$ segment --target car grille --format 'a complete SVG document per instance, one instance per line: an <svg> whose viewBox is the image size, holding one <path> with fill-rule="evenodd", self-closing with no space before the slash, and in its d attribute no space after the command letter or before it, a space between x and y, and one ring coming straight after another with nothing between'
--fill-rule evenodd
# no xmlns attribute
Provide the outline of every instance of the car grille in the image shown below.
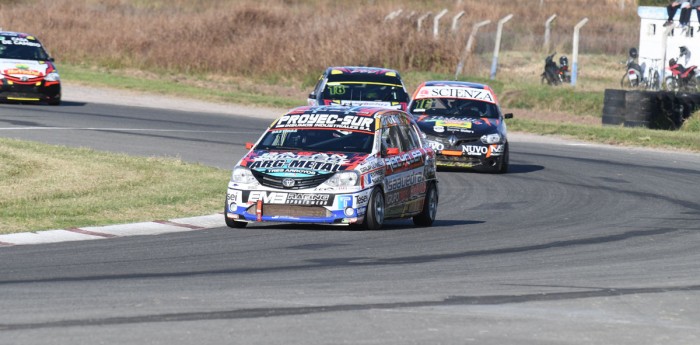
<svg viewBox="0 0 700 345"><path fill-rule="evenodd" d="M438 136L432 137L432 136L428 139L444 144L446 149L453 148L460 148L461 151L461 145L468 145L474 143L480 143L480 137L470 138L461 138L457 140L454 146L450 145L449 140L449 136L445 137L436 137Z"/></svg>
<svg viewBox="0 0 700 345"><path fill-rule="evenodd" d="M320 206L311 206L289 205L267 204L262 205L262 216L269 216L292 217L312 217L321 218L330 217L331 215L330 211ZM252 204L246 211L250 215L256 215L256 205Z"/></svg>
<svg viewBox="0 0 700 345"><path fill-rule="evenodd" d="M330 178L332 174L326 174L308 177L296 177L292 178L295 182L294 187L283 187L282 181L285 177L274 176L252 170L253 175L260 184L267 187L282 189L288 189L295 190L299 189L312 188L316 187Z"/></svg>

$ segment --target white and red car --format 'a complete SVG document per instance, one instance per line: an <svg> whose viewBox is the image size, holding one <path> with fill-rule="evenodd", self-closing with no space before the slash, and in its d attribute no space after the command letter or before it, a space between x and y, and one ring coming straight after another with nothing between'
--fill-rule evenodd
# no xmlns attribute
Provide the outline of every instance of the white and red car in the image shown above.
<svg viewBox="0 0 700 345"><path fill-rule="evenodd" d="M248 143L250 151L235 165L228 187L225 209L225 218L228 226L241 228L252 222L268 222L347 224L369 229L380 229L386 219L411 217L417 226L431 226L436 217L438 198L434 150L424 145L419 129L411 116L403 111L377 107L307 106L293 109L273 122L256 144Z"/></svg>
<svg viewBox="0 0 700 345"><path fill-rule="evenodd" d="M60 77L53 60L36 37L25 33L11 32L0 32L0 100L27 102L45 102L51 105L58 105L61 101L61 88Z"/></svg>

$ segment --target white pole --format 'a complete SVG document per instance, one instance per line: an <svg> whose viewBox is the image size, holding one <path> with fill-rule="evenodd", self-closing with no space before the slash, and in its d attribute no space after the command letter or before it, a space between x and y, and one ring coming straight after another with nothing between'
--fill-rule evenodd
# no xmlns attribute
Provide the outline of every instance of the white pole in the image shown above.
<svg viewBox="0 0 700 345"><path fill-rule="evenodd" d="M432 12L428 12L418 18L417 23L417 30L420 31L421 31L422 25L423 20L424 20L432 14Z"/></svg>
<svg viewBox="0 0 700 345"><path fill-rule="evenodd" d="M548 18L545 23L545 30L543 47L547 53L549 53L548 52L550 48L550 40L551 24L555 19L558 15L554 14Z"/></svg>
<svg viewBox="0 0 700 345"><path fill-rule="evenodd" d="M433 22L433 35L434 39L437 39L439 34L439 21L448 11L447 9L443 9L440 13L435 16Z"/></svg>
<svg viewBox="0 0 700 345"><path fill-rule="evenodd" d="M387 21L392 20L400 15L402 11L402 9L398 9L398 10L392 12L387 15L384 19L384 21Z"/></svg>
<svg viewBox="0 0 700 345"><path fill-rule="evenodd" d="M577 77L578 60L579 40L579 32L582 27L588 22L588 18L585 18L576 25L574 29L573 40L573 61L572 65L571 84L573 86L575 86Z"/></svg>
<svg viewBox="0 0 700 345"><path fill-rule="evenodd" d="M456 32L458 26L458 22L461 17L465 14L465 11L462 11L453 17L451 26L451 30L452 32Z"/></svg>
<svg viewBox="0 0 700 345"><path fill-rule="evenodd" d="M499 53L502 34L502 29L503 25L513 17L513 14L509 14L509 15L499 20L498 25L496 38L494 50L494 54L491 68L490 79L494 80L497 72L498 58Z"/></svg>
<svg viewBox="0 0 700 345"><path fill-rule="evenodd" d="M484 20L486 21L479 22L473 25L472 30L462 56L456 70L455 77L455 81L462 72L466 58L471 51L473 43L479 28L490 23L490 20Z"/></svg>

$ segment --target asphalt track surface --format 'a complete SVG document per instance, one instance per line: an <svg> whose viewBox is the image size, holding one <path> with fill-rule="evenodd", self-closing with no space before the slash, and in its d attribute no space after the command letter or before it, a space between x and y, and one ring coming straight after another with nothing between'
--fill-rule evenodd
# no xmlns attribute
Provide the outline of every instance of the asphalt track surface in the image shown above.
<svg viewBox="0 0 700 345"><path fill-rule="evenodd" d="M511 135L511 172L503 176L454 171L439 171L440 200L437 220L432 228L414 228L408 221L392 221L381 231L357 232L338 227L264 224L241 229L217 228L171 234L0 248L0 344L574 344L700 344L700 155L602 146L528 136ZM67 101L63 106L0 105L0 136L143 155L172 156L229 170L244 151L243 142L254 140L269 123L268 119Z"/></svg>

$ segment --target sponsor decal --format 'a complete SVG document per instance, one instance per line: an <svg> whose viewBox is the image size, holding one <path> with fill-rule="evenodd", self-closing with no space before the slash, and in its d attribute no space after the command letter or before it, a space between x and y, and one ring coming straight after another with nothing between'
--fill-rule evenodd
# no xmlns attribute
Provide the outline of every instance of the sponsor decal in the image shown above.
<svg viewBox="0 0 700 345"><path fill-rule="evenodd" d="M423 169L415 169L407 172L394 175L386 178L386 190L390 192L409 187L420 183L424 181L423 173Z"/></svg>
<svg viewBox="0 0 700 345"><path fill-rule="evenodd" d="M433 131L437 133L441 133L445 131L445 128L442 126L437 126L437 125L433 127Z"/></svg>
<svg viewBox="0 0 700 345"><path fill-rule="evenodd" d="M462 128L471 129L472 127L472 122L470 121L458 120L437 120L435 123L436 126L450 127L455 128Z"/></svg>
<svg viewBox="0 0 700 345"><path fill-rule="evenodd" d="M444 144L441 143L436 141L427 141L429 147L436 151L442 151L444 148Z"/></svg>
<svg viewBox="0 0 700 345"><path fill-rule="evenodd" d="M299 193L276 192L256 191L250 191L247 202L248 204L252 204L261 201L265 204L283 204L298 205L321 206L329 206L333 199L331 194L321 194Z"/></svg>
<svg viewBox="0 0 700 345"><path fill-rule="evenodd" d="M370 157L358 168L361 173L365 173L369 171L375 170L381 168L385 166L385 162L381 159L377 159L377 158L373 156L371 157Z"/></svg>
<svg viewBox="0 0 700 345"><path fill-rule="evenodd" d="M468 154L466 155L474 156L487 155L489 152L489 147L483 146L467 145L463 145L462 148L462 152Z"/></svg>
<svg viewBox="0 0 700 345"><path fill-rule="evenodd" d="M274 125L274 129L285 128L297 128L301 127L324 128L333 128L371 132L373 132L375 123L374 118L354 115L336 114L331 114L315 113L317 114L286 115L282 116Z"/></svg>
<svg viewBox="0 0 700 345"><path fill-rule="evenodd" d="M358 207L365 206L366 206L369 200L369 192L365 192L356 196L356 203Z"/></svg>
<svg viewBox="0 0 700 345"><path fill-rule="evenodd" d="M417 162L421 162L421 152L417 150L412 151L404 153L405 154L396 155L386 159L386 163L388 168L392 171L398 168L403 166L407 166Z"/></svg>
<svg viewBox="0 0 700 345"><path fill-rule="evenodd" d="M470 99L485 101L492 103L495 103L495 99L489 90L482 89L468 88L462 87L440 86L426 86L419 91L416 98L447 98Z"/></svg>
<svg viewBox="0 0 700 345"><path fill-rule="evenodd" d="M494 144L490 145L490 155L488 156L502 156L505 150L505 145L501 144Z"/></svg>
<svg viewBox="0 0 700 345"><path fill-rule="evenodd" d="M336 204L338 209L343 209L354 206L353 205L353 196L349 195L341 195L337 196L337 202Z"/></svg>
<svg viewBox="0 0 700 345"><path fill-rule="evenodd" d="M264 170L268 173L293 174L298 174L315 175L319 173L329 173L338 171L343 166L349 163L348 157L342 154L327 154L321 153L309 155L303 155L290 152L279 153L275 152L267 152L257 156L252 157L247 167L251 169Z"/></svg>
<svg viewBox="0 0 700 345"><path fill-rule="evenodd" d="M235 190L233 191L229 191L227 194L227 201L230 203L240 203L241 201L241 191Z"/></svg>
<svg viewBox="0 0 700 345"><path fill-rule="evenodd" d="M41 47L41 44L40 44L36 42L30 42L29 38L16 37L12 37L9 41L5 36L0 42L3 45L17 45L24 46L37 47Z"/></svg>

